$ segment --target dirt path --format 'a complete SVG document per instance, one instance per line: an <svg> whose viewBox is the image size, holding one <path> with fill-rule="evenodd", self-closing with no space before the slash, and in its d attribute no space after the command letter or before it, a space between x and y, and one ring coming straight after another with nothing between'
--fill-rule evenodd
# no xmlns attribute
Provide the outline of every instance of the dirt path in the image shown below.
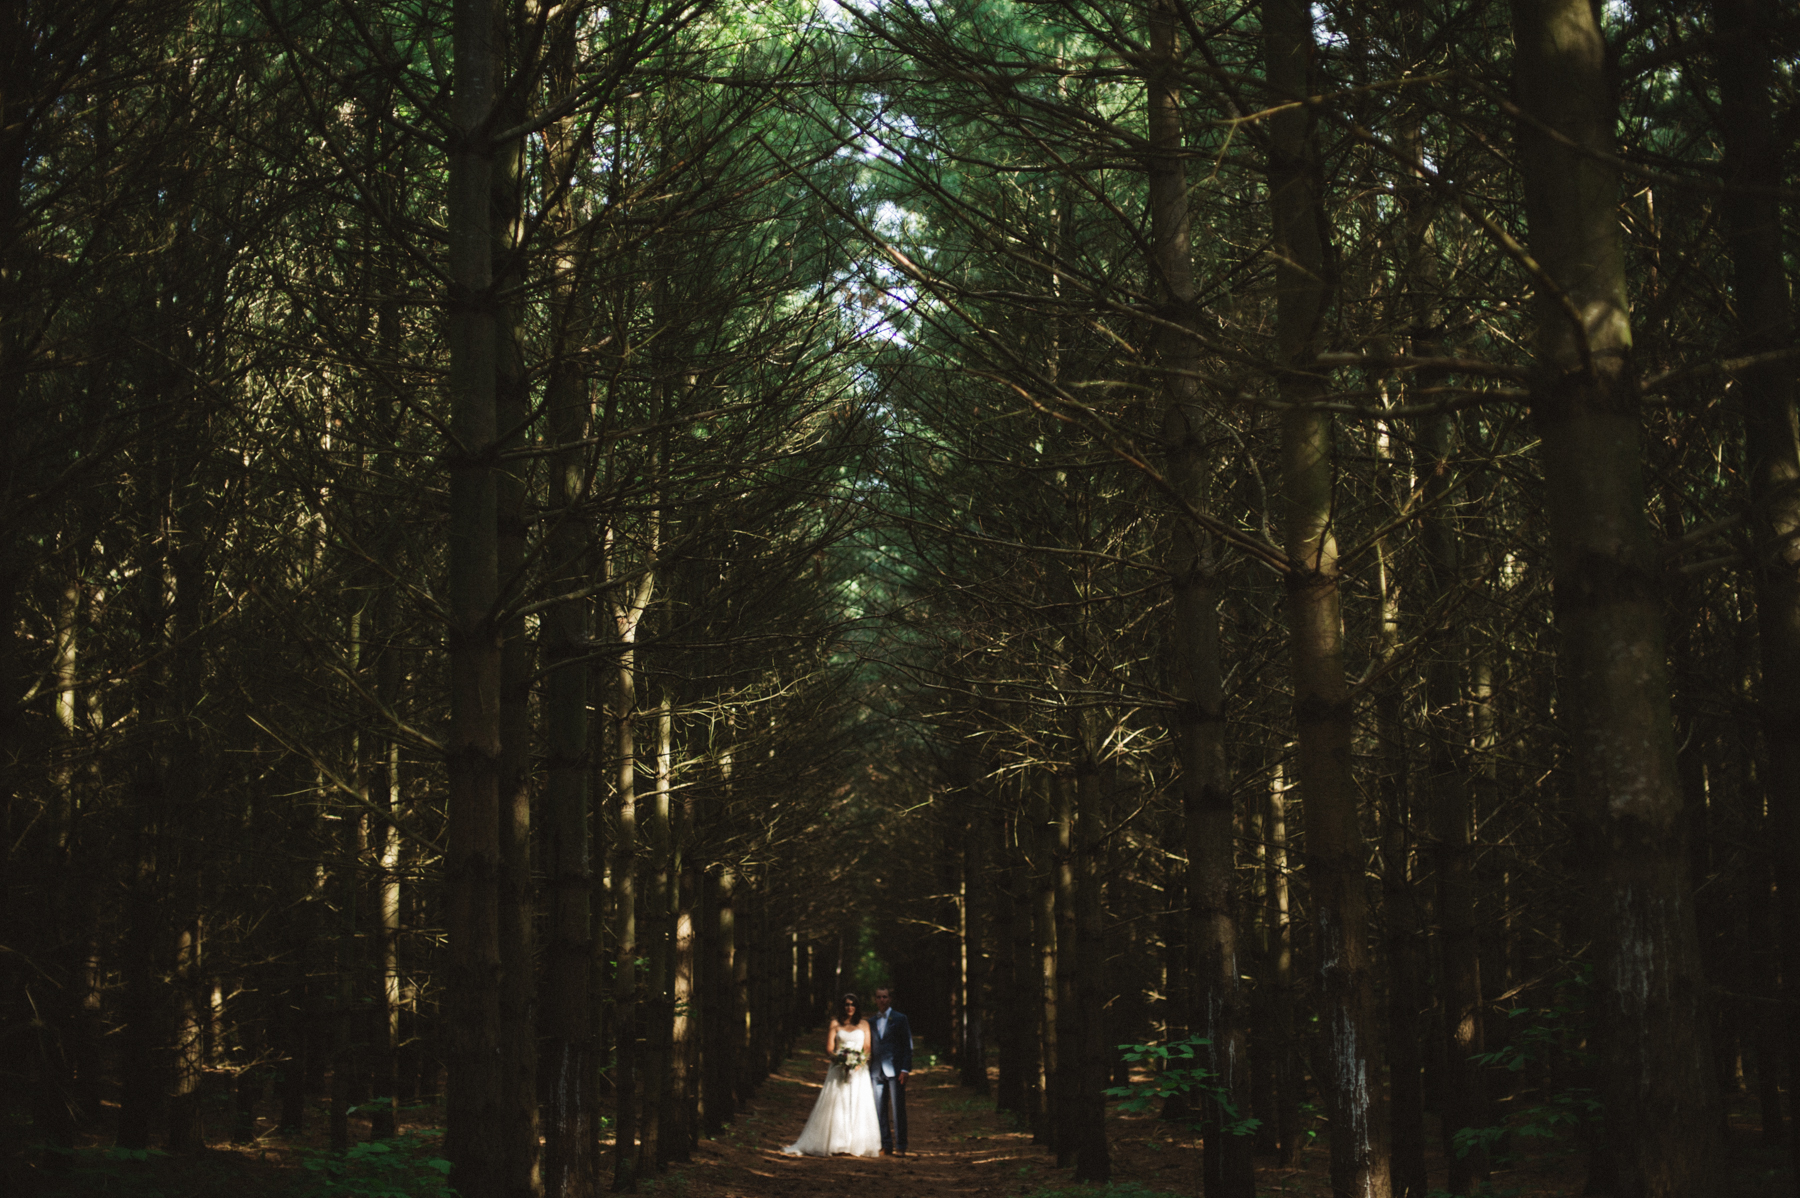
<svg viewBox="0 0 1800 1198"><path fill-rule="evenodd" d="M1077 1185L1068 1169L1056 1169L1053 1157L994 1110L992 1102L959 1087L955 1068L940 1065L915 1072L909 1082L909 1154L906 1158L785 1157L779 1149L797 1137L816 1098L825 1070L824 1054L804 1046L768 1079L726 1134L699 1144L693 1163L674 1167L650 1187L651 1198L857 1198L1157 1198L1196 1198L1201 1192L1200 1153L1192 1138L1153 1117L1108 1113L1107 1130L1113 1165L1112 1182L1105 1188ZM1511 1169L1496 1169L1489 1192L1521 1198L1567 1198L1581 1193L1586 1161L1573 1144L1547 1145L1525 1139L1519 1147L1538 1150ZM1770 1198L1788 1192L1782 1150L1762 1146L1740 1111L1728 1164L1733 1179L1724 1189L1736 1198ZM1299 1168L1281 1169L1265 1156L1257 1162L1257 1193L1266 1198L1330 1198L1324 1135L1304 1149ZM1428 1158L1433 1186L1444 1184L1445 1162L1434 1144Z"/></svg>
<svg viewBox="0 0 1800 1198"><path fill-rule="evenodd" d="M693 1163L674 1167L651 1187L654 1198L837 1198L865 1194L873 1198L1175 1198L1193 1198L1201 1193L1200 1152L1191 1139L1150 1116L1127 1117L1110 1110L1107 1123L1114 1175L1106 1188L1074 1183L1071 1169L1056 1169L1053 1156L993 1108L993 1102L961 1087L954 1066L924 1067L909 1078L909 1153L905 1158L787 1157L779 1150L798 1136L817 1096L825 1071L824 1053L802 1046L761 1088L726 1133L698 1145ZM1258 1191L1261 1195L1327 1198L1323 1151L1311 1151L1303 1169L1283 1170L1259 1166Z"/></svg>
<svg viewBox="0 0 1800 1198"><path fill-rule="evenodd" d="M1053 1158L993 1112L992 1103L960 1088L954 1068L941 1065L921 1069L908 1079L909 1153L904 1158L787 1157L779 1150L797 1137L816 1098L825 1072L824 1053L803 1047L761 1086L754 1101L722 1136L700 1143L692 1164L675 1167L655 1184L655 1193L692 1198L803 1198L868 1194L875 1198L964 1198L1047 1194L1071 1185L1067 1170L1055 1170ZM1198 1192L1197 1155L1175 1149L1148 1169L1132 1169L1134 1185L1115 1185L1114 1193L1146 1198L1162 1194L1192 1194Z"/></svg>

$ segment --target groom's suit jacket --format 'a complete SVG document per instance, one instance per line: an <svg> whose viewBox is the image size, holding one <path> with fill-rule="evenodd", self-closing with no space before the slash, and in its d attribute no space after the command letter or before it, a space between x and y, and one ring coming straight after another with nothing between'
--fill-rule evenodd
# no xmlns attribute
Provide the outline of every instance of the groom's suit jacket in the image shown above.
<svg viewBox="0 0 1800 1198"><path fill-rule="evenodd" d="M886 1073L881 1064L885 1061L891 1061L896 1073L912 1072L912 1039L909 1023L905 1015L890 1007L886 1017L885 1033L877 1034L871 1062L873 1072ZM880 1027L880 1015L871 1020L872 1030Z"/></svg>

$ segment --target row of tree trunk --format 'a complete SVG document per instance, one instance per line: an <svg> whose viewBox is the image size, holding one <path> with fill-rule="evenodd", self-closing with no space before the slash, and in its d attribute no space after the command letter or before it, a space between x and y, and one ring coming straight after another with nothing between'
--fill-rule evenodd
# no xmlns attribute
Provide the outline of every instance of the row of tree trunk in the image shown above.
<svg viewBox="0 0 1800 1198"><path fill-rule="evenodd" d="M1426 1107L1440 1119L1451 1193L1474 1193L1488 1169L1485 1141L1453 1138L1496 1122L1490 1012L1510 996L1481 946L1480 897L1476 825L1496 811L1494 659L1460 624L1470 598L1458 458L1449 405L1430 400L1455 368L1437 343L1436 215L1467 203L1430 162L1417 112L1401 103L1399 137L1350 130L1389 157L1403 216L1393 299L1405 337L1360 359L1402 373L1372 456L1390 478L1398 434L1408 441L1422 569L1404 585L1385 563L1380 588L1392 659L1375 674L1376 743L1359 730L1346 660L1338 539L1345 512L1326 352L1340 269L1318 143L1332 112L1313 64L1328 40L1317 6L1273 0L1259 8L1267 108L1260 116L1273 268L1280 471L1269 496L1284 538L1269 564L1282 581L1292 703L1292 746L1265 746L1303 803L1308 1000L1320 1023L1305 1053L1328 1120L1334 1193L1424 1195ZM1619 114L1602 13L1582 0L1520 0L1512 6L1515 125L1526 243L1491 222L1484 229L1533 277L1535 338L1527 399L1542 467L1557 645L1556 718L1568 750L1564 788L1590 886L1590 910L1565 917L1594 943L1594 1076L1561 1083L1596 1088L1605 1126L1592 1127L1594 1192L1672 1195L1710 1192L1721 1174L1720 1058L1737 1059L1696 912L1695 810L1710 807L1698 754L1680 755L1665 627L1669 556L1652 534L1614 133ZM1175 821L1166 847L1184 866L1163 875L1182 926L1159 947L1179 962L1181 1014L1166 1023L1198 1036L1214 1088L1197 1113L1206 1140L1205 1193L1236 1198L1253 1194L1252 1137L1228 1134L1234 1112L1253 1111L1285 1152L1299 1104L1286 876L1248 895L1246 846L1261 860L1288 852L1282 812L1234 797L1223 679L1233 664L1220 636L1231 595L1218 562L1246 545L1224 531L1230 468L1216 456L1224 399L1204 383L1215 366L1195 278L1181 64L1205 52L1185 5L1147 3L1137 58L1147 99L1147 139L1134 147L1146 181L1149 237L1137 243L1156 304L1143 334L1159 380L1162 485L1172 515L1163 568L1173 593L1165 639ZM1023 1112L1085 1180L1108 1177L1100 1104L1129 987L1115 985L1133 906L1111 897L1120 862L1114 813L1144 782L1117 782L1091 708L1106 684L1093 672L1070 685L1058 738L1017 744L1028 719L995 714L975 684L954 736L999 745L988 765L947 770L970 801L971 844L959 851L958 1045L969 1081L983 1083L984 1015L1025 1011L1000 1039L1000 1104ZM1768 8L1736 3L1718 7L1733 255L1754 536L1772 836L1780 862L1792 858L1793 669L1783 667L1796 626L1795 431L1789 320L1769 93ZM1057 349L1033 370L1015 361L1005 376L1081 421L1096 409L1063 387ZM1767 1129L1779 1137L1780 1041L1761 1031L1754 1038ZM1422 715L1409 733L1392 670L1417 664ZM1797 928L1785 884L1747 879L1752 908L1780 900L1783 929ZM1089 655L1078 615L1057 629L1065 673ZM1760 973L1756 990L1793 996L1791 958ZM1049 600L1080 611L1092 586L1048 581ZM1043 252L1057 281L1079 273L1054 240ZM1401 619L1425 632L1400 662ZM1379 906L1365 879L1372 857L1383 879ZM1033 772L1045 755L1063 762L1057 773ZM1423 9L1400 22L1418 36Z"/></svg>
<svg viewBox="0 0 1800 1198"><path fill-rule="evenodd" d="M686 447L674 416L743 384L756 415L728 429L737 470L806 451L830 475L858 435L855 409L791 355L774 381L731 382L766 359L693 334L782 286L781 266L680 225L695 213L666 197L690 158L658 160L661 238L640 272L636 232L603 259L594 204L575 183L595 172L593 109L547 113L546 88L562 99L667 50L680 28L656 28L596 67L592 39L610 28L588 8L458 2L444 46L443 140L407 133L407 88L369 63L396 51L396 29L273 12L250 34L170 2L119 15L110 5L7 6L5 106L2 401L31 434L8 451L6 557L26 598L0 645L51 671L5 703L7 861L1 931L7 1089L63 1164L81 1137L113 1133L123 1147L194 1151L222 1132L205 1099L233 1074L233 1138L253 1139L274 1101L280 1126L298 1131L322 1097L332 1146L348 1147L362 1113L382 1139L444 1084L453 1185L466 1195L631 1189L721 1127L841 987L836 913L817 911L813 834L836 786L843 694L819 676L830 645L813 560L837 534L803 488L698 467L723 492L713 510L673 480ZM235 304L244 262L262 252L289 293L293 340L255 322L285 305ZM354 202L337 209L300 161L314 149L354 158ZM101 264L74 286L48 272L44 234L85 240ZM236 90L248 76L344 94L321 110ZM689 132L702 150L745 116L729 112L654 142L648 158ZM303 45L320 50L303 80L259 57ZM78 114L52 131L94 155L43 149L47 111ZM53 637L40 653L32 603L52 587ZM752 340L801 342L791 327L741 319ZM30 162L63 177L35 215ZM79 71L30 57L32 45L74 53ZM253 124L271 135L257 158L236 139ZM422 276L412 274L443 231L448 252ZM679 255L710 240L714 269ZM277 211L309 230L282 242Z"/></svg>

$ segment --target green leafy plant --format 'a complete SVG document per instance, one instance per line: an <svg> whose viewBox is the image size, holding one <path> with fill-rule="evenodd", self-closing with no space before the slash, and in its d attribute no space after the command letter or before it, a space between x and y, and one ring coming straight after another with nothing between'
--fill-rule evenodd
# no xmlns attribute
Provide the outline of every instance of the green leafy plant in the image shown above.
<svg viewBox="0 0 1800 1198"><path fill-rule="evenodd" d="M674 1171L666 1176L642 1179L639 1184L641 1192L648 1194L668 1194L676 1198L685 1198L688 1187L688 1178L684 1172Z"/></svg>
<svg viewBox="0 0 1800 1198"><path fill-rule="evenodd" d="M354 1115L371 1111L376 1111L388 1109L392 1100L386 1097L376 1097L367 1102L351 1105L346 1110L346 1115Z"/></svg>
<svg viewBox="0 0 1800 1198"><path fill-rule="evenodd" d="M1480 1066L1518 1073L1533 1065L1545 1068L1554 1076L1585 1073L1594 1056L1584 1045L1593 1024L1591 999L1592 967L1585 967L1554 987L1555 1000L1546 1008L1516 1007L1506 1013L1515 1024L1508 1044L1496 1051L1474 1055L1471 1060ZM1565 1085L1544 1091L1539 1102L1516 1108L1501 1125L1462 1128L1452 1134L1452 1146L1459 1158L1482 1148L1501 1160L1510 1137L1550 1139L1598 1121L1603 1111L1598 1092L1590 1087Z"/></svg>
<svg viewBox="0 0 1800 1198"><path fill-rule="evenodd" d="M415 1132L390 1140L359 1143L340 1153L321 1150L305 1150L301 1160L309 1179L295 1190L299 1198L455 1198L455 1192L447 1183L451 1163L437 1154L437 1144L429 1144Z"/></svg>
<svg viewBox="0 0 1800 1198"><path fill-rule="evenodd" d="M1198 1063L1200 1048L1211 1046L1211 1041L1203 1037L1190 1037L1184 1040L1143 1044L1123 1044L1117 1046L1127 1062L1152 1062L1154 1079L1151 1083L1109 1088L1104 1094L1120 1099L1120 1109L1130 1113L1141 1113L1159 1103L1178 1096L1187 1099L1191 1107L1202 1110L1206 1103L1214 1104L1221 1115L1222 1130L1233 1136L1252 1135L1262 1122L1239 1111L1215 1074ZM1190 1124L1190 1130L1198 1130L1205 1125L1197 1121Z"/></svg>

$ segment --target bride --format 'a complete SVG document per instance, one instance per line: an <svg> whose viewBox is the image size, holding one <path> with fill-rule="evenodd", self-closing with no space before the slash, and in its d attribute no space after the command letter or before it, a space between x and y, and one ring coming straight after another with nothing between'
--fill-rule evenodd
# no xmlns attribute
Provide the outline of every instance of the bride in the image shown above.
<svg viewBox="0 0 1800 1198"><path fill-rule="evenodd" d="M869 1023L860 1017L856 995L850 994L844 996L839 1017L832 1022L826 1044L828 1055L834 1058L811 1114L797 1142L782 1149L785 1154L826 1156L841 1153L859 1156L877 1156L881 1149L881 1136L866 1059L872 1039ZM840 1053L861 1053L864 1059L849 1069L837 1059Z"/></svg>

